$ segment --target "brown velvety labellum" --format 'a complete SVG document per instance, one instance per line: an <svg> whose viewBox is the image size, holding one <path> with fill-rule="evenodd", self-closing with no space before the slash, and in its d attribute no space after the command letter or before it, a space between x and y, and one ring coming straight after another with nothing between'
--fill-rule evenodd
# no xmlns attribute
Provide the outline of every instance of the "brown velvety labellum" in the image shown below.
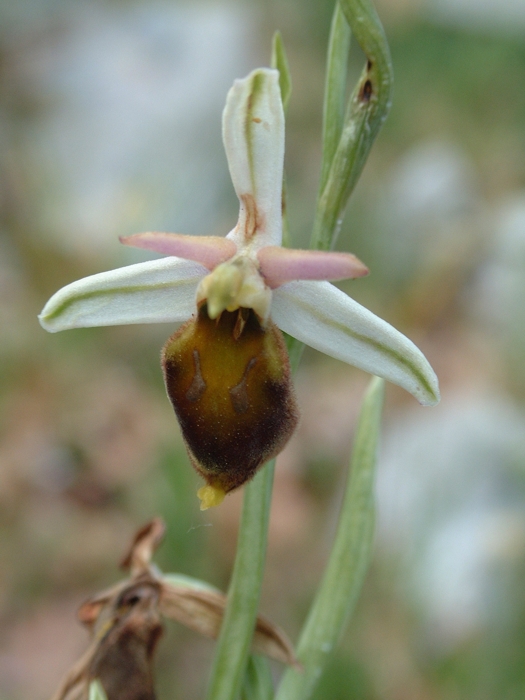
<svg viewBox="0 0 525 700"><path fill-rule="evenodd" d="M280 452L290 437L297 424L298 413L290 375L288 356L281 332L271 321L263 329L253 309L240 309L234 312L223 312L216 321L208 318L205 302L196 316L181 327L167 342L163 351L162 361L167 391L179 421L192 463L209 485L221 487L226 493L248 481L263 463Z"/></svg>

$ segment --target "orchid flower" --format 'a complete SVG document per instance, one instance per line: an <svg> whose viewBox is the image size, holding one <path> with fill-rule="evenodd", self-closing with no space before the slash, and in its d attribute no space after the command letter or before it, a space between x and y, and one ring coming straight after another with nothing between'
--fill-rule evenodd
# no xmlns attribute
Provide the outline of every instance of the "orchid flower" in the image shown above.
<svg viewBox="0 0 525 700"><path fill-rule="evenodd" d="M121 242L170 256L94 275L65 286L48 301L39 318L43 327L50 332L79 327L158 322L184 323L166 343L162 359L167 391L175 409L192 464L207 482L199 492L203 509L220 503L226 493L248 481L265 461L279 453L293 432L298 418L287 353L280 329L324 353L402 386L427 406L439 401L438 380L424 356L409 339L329 283L335 280L361 277L369 271L356 257L348 253L295 250L282 248L282 190L284 147L284 121L278 71L262 68L235 82L229 92L223 115L223 138L233 184L241 205L237 225L226 237L198 236L153 232L122 238Z"/></svg>

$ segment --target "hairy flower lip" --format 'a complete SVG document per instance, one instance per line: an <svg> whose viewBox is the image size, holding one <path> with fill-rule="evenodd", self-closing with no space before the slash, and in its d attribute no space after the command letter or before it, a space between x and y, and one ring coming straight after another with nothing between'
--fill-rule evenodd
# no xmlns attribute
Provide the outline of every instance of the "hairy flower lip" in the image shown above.
<svg viewBox="0 0 525 700"><path fill-rule="evenodd" d="M223 496L251 479L262 465L281 451L294 431L298 421L298 411L285 342L281 333L272 322L262 323L253 309L239 309L233 312L224 311L215 320L208 312L207 305L203 302L196 317L191 319L169 338L161 353L166 388L179 422L191 462L210 488L201 492L205 501L215 505Z"/></svg>

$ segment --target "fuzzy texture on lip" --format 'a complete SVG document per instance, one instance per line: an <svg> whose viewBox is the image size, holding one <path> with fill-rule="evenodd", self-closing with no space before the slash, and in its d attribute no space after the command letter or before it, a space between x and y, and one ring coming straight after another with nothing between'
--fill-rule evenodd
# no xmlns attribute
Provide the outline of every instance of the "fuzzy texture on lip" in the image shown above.
<svg viewBox="0 0 525 700"><path fill-rule="evenodd" d="M161 355L167 390L180 424L192 463L210 486L226 493L245 483L265 461L277 455L293 433L298 420L298 412L291 380L287 352L282 335L273 323L264 329L252 309L240 309L235 312L223 312L217 321L211 320L203 303L196 318L187 322L167 342Z"/></svg>

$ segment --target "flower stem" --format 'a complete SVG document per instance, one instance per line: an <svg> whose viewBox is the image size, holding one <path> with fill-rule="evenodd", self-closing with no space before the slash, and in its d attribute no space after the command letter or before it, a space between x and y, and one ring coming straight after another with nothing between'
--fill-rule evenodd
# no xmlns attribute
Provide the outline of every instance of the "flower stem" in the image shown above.
<svg viewBox="0 0 525 700"><path fill-rule="evenodd" d="M341 135L344 122L346 99L347 71L351 37L350 27L338 1L333 13L328 49L323 115L322 159L320 188L321 192L325 187L333 160Z"/></svg>
<svg viewBox="0 0 525 700"><path fill-rule="evenodd" d="M207 700L234 700L238 697L245 680L250 648L257 615L264 570L275 459L265 465L245 488L243 507L239 530L236 558L228 592L228 602L218 641L211 674ZM271 65L279 70L282 102L286 111L291 89L291 81L286 54L281 36L277 31L273 40ZM303 344L291 337L286 337L292 372L297 368L302 352ZM285 180L283 176L283 227L287 233Z"/></svg>
<svg viewBox="0 0 525 700"><path fill-rule="evenodd" d="M258 608L263 576L267 544L267 536L275 460L272 460L262 468L245 488L243 507L239 531L236 557L228 593L228 602L216 650L207 698L211 700L235 700L239 695L244 679Z"/></svg>
<svg viewBox="0 0 525 700"><path fill-rule="evenodd" d="M338 235L346 205L361 173L372 145L390 109L393 77L389 48L380 20L370 0L340 0L334 14L328 58L326 100L324 120L325 147L329 146L328 153L333 154L330 166L323 160L323 169L310 248L328 250L332 248ZM345 92L344 78L346 67L348 41L343 30L341 14L345 17L356 39L366 56L367 62L349 101L337 147L333 149L334 128L339 128L338 106ZM337 115L326 113L331 104ZM335 89L340 91L338 99Z"/></svg>

